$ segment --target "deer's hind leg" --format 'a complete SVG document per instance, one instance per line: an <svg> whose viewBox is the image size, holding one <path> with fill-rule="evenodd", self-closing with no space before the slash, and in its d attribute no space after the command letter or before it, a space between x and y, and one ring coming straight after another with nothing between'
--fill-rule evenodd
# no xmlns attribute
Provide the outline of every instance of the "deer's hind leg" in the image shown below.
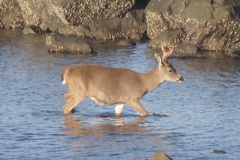
<svg viewBox="0 0 240 160"><path fill-rule="evenodd" d="M85 97L75 93L76 92L71 92L64 94L64 95L67 102L63 107L63 113L66 114L70 113L73 108L79 103L83 100L85 99Z"/></svg>
<svg viewBox="0 0 240 160"><path fill-rule="evenodd" d="M122 109L123 111L124 104L117 104L115 108L115 114L117 115L121 115L122 113Z"/></svg>

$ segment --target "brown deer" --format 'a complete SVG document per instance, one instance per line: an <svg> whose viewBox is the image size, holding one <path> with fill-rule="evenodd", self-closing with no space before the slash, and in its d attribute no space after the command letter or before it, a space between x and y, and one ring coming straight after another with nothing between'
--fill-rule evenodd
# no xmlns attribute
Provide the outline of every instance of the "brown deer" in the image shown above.
<svg viewBox="0 0 240 160"><path fill-rule="evenodd" d="M67 103L63 106L63 110L64 114L68 114L75 106L87 97L89 97L94 100L98 103L103 105L107 105L116 104L115 113L119 116L122 112L124 105L127 104L134 108L139 114L144 116L148 115L148 113L139 102L145 94L153 90L165 81L172 81L179 82L183 81L183 77L168 63L168 59L169 55L173 53L173 48L169 48L167 53L163 46L162 47L163 54L162 59L155 53L155 58L158 66L154 68L148 72L144 73L139 73L132 70L121 68L115 68L98 65L87 65L89 64L75 66L71 66L65 69L62 75L62 84L67 84L68 90L69 92L64 95L66 99Z"/></svg>

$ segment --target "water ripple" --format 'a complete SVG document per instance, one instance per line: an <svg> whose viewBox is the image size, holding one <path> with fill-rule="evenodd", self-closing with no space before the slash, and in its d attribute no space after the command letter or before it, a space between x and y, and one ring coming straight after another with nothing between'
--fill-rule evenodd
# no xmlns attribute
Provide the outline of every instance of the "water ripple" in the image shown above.
<svg viewBox="0 0 240 160"><path fill-rule="evenodd" d="M48 54L45 44L45 35L22 35L19 31L12 33L3 33L0 42L0 84L2 92L0 92L1 109L0 118L0 129L1 133L0 140L0 159L57 159L96 159L132 159L151 158L155 151L164 151L174 159L236 159L240 157L239 151L240 145L240 129L239 125L240 119L239 95L240 83L240 68L238 60L228 59L169 59L186 80L182 83L165 82L158 88L144 97L140 103L152 114L147 117L138 116L134 110L128 106L124 107L123 116L114 116L114 106L101 106L88 99L85 100L77 106L75 115L63 116L61 107L65 102L63 95L66 91L66 86L61 85L60 75L64 68L70 65L86 63L96 63L109 66L129 68L139 72L145 72L156 66L153 53L145 43L127 48L118 48L112 43L103 46L97 56L91 55L72 55L58 54L54 55ZM224 150L227 154L217 154L212 152L216 150Z"/></svg>

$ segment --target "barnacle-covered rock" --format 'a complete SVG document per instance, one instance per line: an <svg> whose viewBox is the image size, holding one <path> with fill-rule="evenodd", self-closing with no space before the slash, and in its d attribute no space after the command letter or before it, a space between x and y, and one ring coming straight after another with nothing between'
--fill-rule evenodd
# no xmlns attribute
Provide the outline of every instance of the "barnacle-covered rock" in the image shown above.
<svg viewBox="0 0 240 160"><path fill-rule="evenodd" d="M63 28L67 28L68 26L70 29L70 26L64 15L64 10L63 5L71 2L70 0L69 2L62 0L57 0L59 1L51 0L18 0L24 19L26 26L34 26L37 28L41 28L41 30L45 31L49 30L55 32L57 32ZM35 30L36 33L39 30Z"/></svg>
<svg viewBox="0 0 240 160"><path fill-rule="evenodd" d="M1 0L0 3L0 29L21 29L25 26L23 16L18 3L17 0Z"/></svg>
<svg viewBox="0 0 240 160"><path fill-rule="evenodd" d="M130 39L126 39L122 40L119 40L117 44L117 46L122 47L132 46L136 45L136 42L134 40Z"/></svg>
<svg viewBox="0 0 240 160"><path fill-rule="evenodd" d="M99 39L104 39L129 38L138 35L139 40L146 35L146 28L144 7L134 7L135 9L131 7L136 6L140 3L133 0L94 0L90 1L70 0L18 0L19 5L24 19L24 23L26 27L23 32L26 34L29 33L40 33L48 31L59 33L63 35L72 35L82 37L82 38L87 37ZM148 5L145 1L144 6Z"/></svg>
<svg viewBox="0 0 240 160"><path fill-rule="evenodd" d="M89 22L93 20L108 20L116 18L123 17L128 10L134 5L135 1L136 0L100 0L102 1L96 0L84 1L80 0L76 0L64 6L64 14L66 18L66 19L71 25L78 26L79 24L84 25L88 25Z"/></svg>
<svg viewBox="0 0 240 160"><path fill-rule="evenodd" d="M46 44L48 47L48 51L52 53L58 52L65 53L95 53L96 51L93 45L89 42L80 38L75 37L71 36L64 36L57 34L50 34L46 36Z"/></svg>
<svg viewBox="0 0 240 160"><path fill-rule="evenodd" d="M60 33L64 35L76 35L82 37L88 37L100 39L108 39L123 38L127 38L135 34L141 33L142 34L146 32L146 24L143 28L144 21L138 18L141 17L144 19L144 10L138 10L129 12L135 3L135 0L100 0L85 1L75 0L31 0L18 0L25 22L26 26L34 26L39 30L33 30L34 32L39 33L43 31L49 31L56 32Z"/></svg>
<svg viewBox="0 0 240 160"><path fill-rule="evenodd" d="M211 0L213 1L205 0L160 0L162 1L155 0L151 0L146 8L146 12L147 34L151 40L149 46L156 48L160 48L159 44L167 44L172 45L172 43L169 43L169 38L166 38L167 34L164 33L175 31L175 32L179 32L173 35L182 35L179 37L179 47L181 48L181 41L184 45L188 44L195 44L197 49L208 50L226 50L229 48L239 48L240 36L240 22L238 18L237 13L239 10L240 4L238 0L232 0L232 3L226 0ZM177 39L174 36L173 39Z"/></svg>
<svg viewBox="0 0 240 160"><path fill-rule="evenodd" d="M159 36L149 41L149 46L153 48L161 48L161 46L162 46L166 47L165 46L169 47L174 48L178 47L182 42L183 37L184 35L176 30L172 30L168 31L163 31L157 35Z"/></svg>
<svg viewBox="0 0 240 160"><path fill-rule="evenodd" d="M109 20L93 20L89 22L89 28L92 34L91 36L94 38L99 39L110 39L125 38L129 38L134 35L139 34L144 35L146 32L147 27L145 23L133 17L133 14L130 12L123 17L125 18L117 18ZM138 15L140 14L144 19L143 10L139 11L138 11L136 15Z"/></svg>
<svg viewBox="0 0 240 160"><path fill-rule="evenodd" d="M240 57L240 47L238 48L232 48L228 49L227 53L229 56L234 58L235 57Z"/></svg>

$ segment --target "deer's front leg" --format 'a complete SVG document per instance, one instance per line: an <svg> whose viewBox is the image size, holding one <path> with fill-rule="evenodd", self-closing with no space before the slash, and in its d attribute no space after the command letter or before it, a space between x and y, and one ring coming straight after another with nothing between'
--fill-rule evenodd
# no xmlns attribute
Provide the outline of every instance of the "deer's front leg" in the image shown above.
<svg viewBox="0 0 240 160"><path fill-rule="evenodd" d="M67 93L64 95L66 99L67 103L63 106L63 110L64 114L66 114L70 113L73 108L84 99L86 98L81 96L80 96L71 92L72 93Z"/></svg>
<svg viewBox="0 0 240 160"><path fill-rule="evenodd" d="M133 101L135 102L131 102L129 105L135 109L139 114L143 116L147 116L149 114L145 109L140 103L139 101Z"/></svg>

